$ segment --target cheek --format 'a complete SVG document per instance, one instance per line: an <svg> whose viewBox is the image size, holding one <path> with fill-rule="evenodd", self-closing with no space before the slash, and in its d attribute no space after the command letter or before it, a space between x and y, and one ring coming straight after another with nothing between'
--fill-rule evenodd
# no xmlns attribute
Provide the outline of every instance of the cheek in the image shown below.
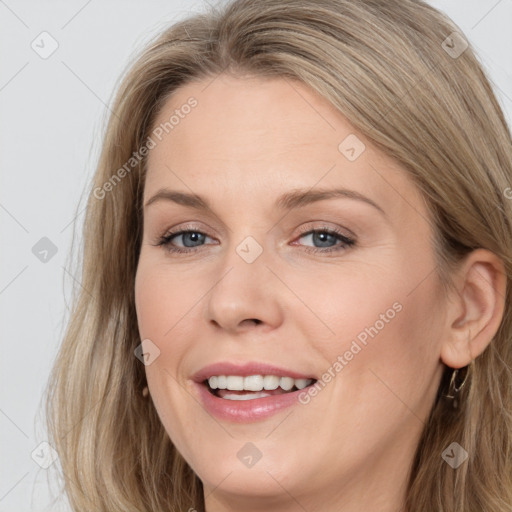
<svg viewBox="0 0 512 512"><path fill-rule="evenodd" d="M354 341L361 347L360 352L354 356L345 374L351 381L351 388L358 390L360 403L371 403L383 416L387 414L396 418L407 418L412 411L419 417L426 420L436 388L438 372L440 367L440 351L441 329L435 312L441 302L436 290L434 282L426 282L412 293L410 287L396 286L387 288L388 293L383 292L368 299L366 306L352 309L358 323L352 325L352 334L344 343L344 349L350 352Z"/></svg>
<svg viewBox="0 0 512 512"><path fill-rule="evenodd" d="M394 389L416 398L427 389L439 364L441 329L440 316L435 313L441 306L440 294L434 277L424 280L420 286L416 286L424 274L416 267L388 261L373 265L367 265L359 272L332 273L329 280L323 280L322 293L318 293L318 287L302 287L304 302L317 312L322 322L314 319L303 325L303 329L308 329L310 340L316 340L315 347L325 361L326 369L341 359L342 368L337 364L337 369L357 387L364 385L379 386L379 375Z"/></svg>
<svg viewBox="0 0 512 512"><path fill-rule="evenodd" d="M178 372L183 359L191 347L190 341L195 338L193 330L196 323L191 321L193 315L198 311L192 307L197 303L197 287L190 280L184 283L180 276L160 262L151 261L147 258L140 261L135 280L135 302L140 340L150 339L158 348L159 354L152 364L145 366L148 382L157 374L165 373L168 379L179 378ZM157 391L155 387L151 390Z"/></svg>
<svg viewBox="0 0 512 512"><path fill-rule="evenodd" d="M135 302L139 332L142 338L162 338L165 333L172 327L177 307L180 303L177 296L183 293L183 290L178 290L172 283L164 269L155 264L145 260L141 257L137 271L135 282Z"/></svg>
<svg viewBox="0 0 512 512"><path fill-rule="evenodd" d="M177 383L179 379L178 370L186 348L184 344L180 344L180 339L186 340L187 336L182 330L187 322L179 322L186 312L183 308L183 289L171 286L171 281L177 282L157 265L141 258L135 280L135 301L140 338L150 340L158 347L159 355L149 364L144 367L153 403L165 429L180 449L190 460L193 454L189 452L189 444L184 441L184 429L190 426L190 418L182 415L180 411L189 411L195 404Z"/></svg>
<svg viewBox="0 0 512 512"><path fill-rule="evenodd" d="M300 281L290 278L291 286L300 297L301 301L298 305L293 321L302 324L302 329L307 331L311 341L318 340L317 346L330 360L350 349L352 341L357 340L363 348L372 339L382 338L385 332L389 330L395 319L401 315L403 296L400 280L393 279L392 262L382 262L378 264L365 264L358 268L354 265L341 265L337 268L330 267L329 272L318 273L313 280L311 275ZM304 314L304 303L313 314Z"/></svg>
<svg viewBox="0 0 512 512"><path fill-rule="evenodd" d="M183 290L178 291L175 286L170 285L169 278L157 266L145 264L143 260L137 271L135 282L135 302L140 340L150 340L147 345L154 354L158 354L151 363L145 366L145 371L152 393L159 390L150 384L162 373L169 372L172 376L176 376L176 366L181 357L179 342L175 342L181 339L176 333L186 324L178 320L185 314L180 308L179 294L183 301ZM172 350L169 350L172 343Z"/></svg>

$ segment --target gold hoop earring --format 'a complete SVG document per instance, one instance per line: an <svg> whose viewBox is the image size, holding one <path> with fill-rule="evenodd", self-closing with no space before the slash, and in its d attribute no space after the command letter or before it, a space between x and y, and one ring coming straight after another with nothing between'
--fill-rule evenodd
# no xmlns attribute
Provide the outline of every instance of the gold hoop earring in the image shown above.
<svg viewBox="0 0 512 512"><path fill-rule="evenodd" d="M444 397L452 401L453 408L457 409L459 404L460 392L464 387L469 379L473 364L472 360L470 364L460 369L454 369L450 381L447 394L444 395ZM463 380L457 385L457 378L459 375L459 371L463 376Z"/></svg>

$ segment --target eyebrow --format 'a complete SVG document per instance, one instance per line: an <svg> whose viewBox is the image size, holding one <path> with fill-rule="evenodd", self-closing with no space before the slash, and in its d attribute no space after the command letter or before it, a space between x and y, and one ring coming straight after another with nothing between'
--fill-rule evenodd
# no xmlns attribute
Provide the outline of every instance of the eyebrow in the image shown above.
<svg viewBox="0 0 512 512"><path fill-rule="evenodd" d="M314 190L302 189L293 190L280 196L275 203L277 208L281 210L290 210L300 208L319 201L337 198L346 198L361 201L373 207L386 216L386 212L375 202L371 199L356 191L342 188L334 189L318 189ZM206 199L196 194L187 193L171 190L166 188L162 188L146 202L144 208L161 201L168 201L200 210L213 210Z"/></svg>

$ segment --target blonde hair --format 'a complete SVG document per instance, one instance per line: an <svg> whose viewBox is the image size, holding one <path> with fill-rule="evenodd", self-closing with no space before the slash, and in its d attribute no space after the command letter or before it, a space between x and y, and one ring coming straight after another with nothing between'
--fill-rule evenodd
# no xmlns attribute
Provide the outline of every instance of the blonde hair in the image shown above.
<svg viewBox="0 0 512 512"><path fill-rule="evenodd" d="M431 214L438 274L448 287L457 262L475 248L486 248L504 260L507 276L505 313L498 332L486 350L475 360L469 383L463 388L460 409L454 410L441 396L450 375L446 372L414 458L407 494L407 511L500 512L511 511L512 343L512 201L506 197L512 181L512 140L504 115L470 43L459 56L448 50L463 40L451 32L460 31L448 17L422 1L389 0L237 0L179 21L152 40L126 72L113 103L88 201L83 232L83 260L80 288L72 306L71 317L49 381L47 403L48 438L59 454L66 495L74 511L166 511L205 510L201 482L174 447L159 419L152 401L141 396L146 372L133 351L140 343L134 303L134 283L142 232L141 203L147 159L137 160L110 191L97 198L104 186L146 142L160 109L173 91L188 83L225 73L301 81L325 98L379 149L400 162L420 189ZM470 454L468 460L454 471L440 455L455 440Z"/></svg>

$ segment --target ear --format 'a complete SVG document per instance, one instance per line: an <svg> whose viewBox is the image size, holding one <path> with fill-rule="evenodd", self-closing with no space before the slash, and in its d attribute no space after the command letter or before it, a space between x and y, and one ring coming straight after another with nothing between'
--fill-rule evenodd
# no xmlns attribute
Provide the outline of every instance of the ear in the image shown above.
<svg viewBox="0 0 512 512"><path fill-rule="evenodd" d="M467 365L482 353L490 343L496 333L503 318L507 280L503 261L493 253L485 249L476 249L465 258L455 276L456 291L447 303L445 334L441 349L441 360L448 366L452 368L461 368Z"/></svg>

